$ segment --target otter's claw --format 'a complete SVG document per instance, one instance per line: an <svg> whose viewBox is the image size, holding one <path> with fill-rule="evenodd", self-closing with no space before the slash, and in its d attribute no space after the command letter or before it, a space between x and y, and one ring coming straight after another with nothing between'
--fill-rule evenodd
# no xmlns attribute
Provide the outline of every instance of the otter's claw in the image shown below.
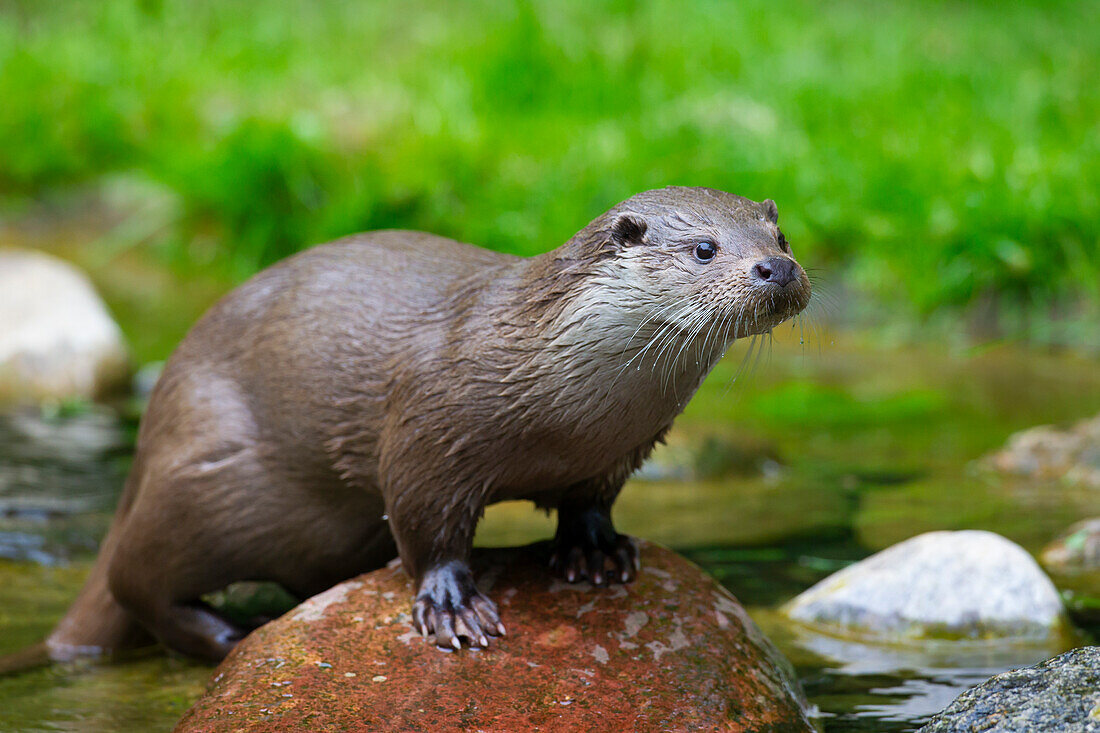
<svg viewBox="0 0 1100 733"><path fill-rule="evenodd" d="M460 639L465 638L470 646L488 647L488 636L505 636L505 631L494 603L477 589L469 569L463 562L452 561L430 569L424 576L412 610L414 628L424 636L434 633L436 645L443 650L460 650L462 645Z"/></svg>
<svg viewBox="0 0 1100 733"><path fill-rule="evenodd" d="M608 515L597 508L578 513L560 512L559 524L550 561L551 568L571 583L586 578L598 586L618 582L625 583L633 581L640 566L637 548L632 538L615 532Z"/></svg>

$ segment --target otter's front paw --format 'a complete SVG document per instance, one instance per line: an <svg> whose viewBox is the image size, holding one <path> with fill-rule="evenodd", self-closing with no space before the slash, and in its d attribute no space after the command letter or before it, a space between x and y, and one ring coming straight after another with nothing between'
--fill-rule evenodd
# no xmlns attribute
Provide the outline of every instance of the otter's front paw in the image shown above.
<svg viewBox="0 0 1100 733"><path fill-rule="evenodd" d="M586 577L596 586L616 582L626 583L633 581L640 566L637 548L631 537L616 532L606 512L593 508L578 513L559 511L559 522L549 566L570 582L576 582Z"/></svg>
<svg viewBox="0 0 1100 733"><path fill-rule="evenodd" d="M494 603L477 589L469 569L464 562L452 561L431 568L424 575L412 610L414 627L424 636L434 634L437 646L442 649L461 649L460 637L466 638L469 645L477 644L484 648L488 646L488 636L504 636L505 632Z"/></svg>

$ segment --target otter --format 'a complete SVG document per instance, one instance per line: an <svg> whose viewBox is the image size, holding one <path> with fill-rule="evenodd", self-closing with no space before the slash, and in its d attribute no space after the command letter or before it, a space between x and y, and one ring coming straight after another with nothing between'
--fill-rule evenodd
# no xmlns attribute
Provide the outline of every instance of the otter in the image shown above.
<svg viewBox="0 0 1100 733"><path fill-rule="evenodd" d="M487 504L518 498L558 513L550 565L570 582L629 583L638 569L634 544L612 526L611 507L628 476L641 464L733 339L768 331L807 306L811 286L779 228L777 206L706 188L672 187L638 194L607 211L554 251L529 258L506 255L421 232L385 231L360 234L306 250L260 272L219 301L191 330L165 365L139 429L134 464L92 572L74 604L45 642L51 659L109 652L154 640L194 658L219 661L249 631L202 603L201 596L243 580L273 581L303 599L399 556L416 587L411 616L415 628L445 650L480 645L506 633L495 604L476 587L468 564L475 528Z"/></svg>

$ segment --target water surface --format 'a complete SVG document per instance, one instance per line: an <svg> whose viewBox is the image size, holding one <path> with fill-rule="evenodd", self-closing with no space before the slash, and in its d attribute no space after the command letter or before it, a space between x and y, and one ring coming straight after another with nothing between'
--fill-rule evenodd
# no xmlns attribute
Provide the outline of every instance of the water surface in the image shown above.
<svg viewBox="0 0 1100 733"><path fill-rule="evenodd" d="M1097 513L1100 499L1095 490L1001 479L979 470L974 460L1002 444L1010 432L1036 424L1069 422L1100 412L1100 371L1096 363L1068 354L1039 353L1011 345L956 352L943 347L888 349L854 335L803 346L790 332L771 347L751 373L737 378L744 350L736 349L706 383L675 429L665 453L627 486L614 512L620 529L670 545L686 554L728 586L795 665L826 731L910 731L967 687L1006 669L1050 657L1060 648L947 642L916 647L873 645L816 633L785 621L775 608L829 573L882 548L926 530L976 528L998 531L1034 552L1072 522ZM0 416L0 653L13 651L42 638L65 610L88 570L93 549L105 529L132 452L133 422L106 408L75 405ZM158 653L112 665L65 664L0 680L0 729L36 731L168 730L204 688L210 668ZM523 504L492 507L478 535L481 545L523 542L550 535L553 521ZM1075 598L1100 595L1100 588L1077 588ZM1081 615L1085 635L1100 632ZM687 469L704 478L684 479Z"/></svg>

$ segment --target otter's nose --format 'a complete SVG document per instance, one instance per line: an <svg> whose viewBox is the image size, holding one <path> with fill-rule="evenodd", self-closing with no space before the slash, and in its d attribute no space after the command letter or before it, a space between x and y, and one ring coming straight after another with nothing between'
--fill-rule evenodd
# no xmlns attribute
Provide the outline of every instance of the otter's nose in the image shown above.
<svg viewBox="0 0 1100 733"><path fill-rule="evenodd" d="M753 268L752 272L755 277L763 281L775 284L782 287L797 279L799 275L798 265L792 260L788 258L771 257L757 263Z"/></svg>

